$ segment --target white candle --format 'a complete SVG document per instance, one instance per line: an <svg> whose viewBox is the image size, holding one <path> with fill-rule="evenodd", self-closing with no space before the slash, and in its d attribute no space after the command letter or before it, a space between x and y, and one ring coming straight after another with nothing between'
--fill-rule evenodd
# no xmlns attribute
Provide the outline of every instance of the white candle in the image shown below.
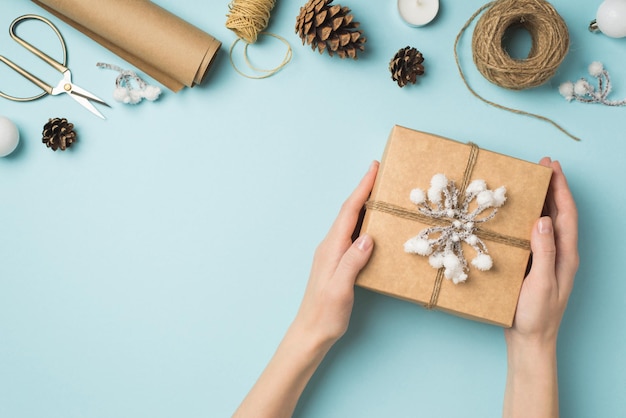
<svg viewBox="0 0 626 418"><path fill-rule="evenodd" d="M409 25L416 26L422 26L427 24L433 20L438 13L439 5L439 0L398 0L398 8L400 15Z"/></svg>

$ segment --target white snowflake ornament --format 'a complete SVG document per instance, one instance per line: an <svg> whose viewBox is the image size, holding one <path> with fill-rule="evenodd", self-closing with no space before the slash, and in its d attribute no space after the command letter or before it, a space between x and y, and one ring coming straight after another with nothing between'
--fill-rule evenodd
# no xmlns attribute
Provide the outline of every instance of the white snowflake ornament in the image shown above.
<svg viewBox="0 0 626 418"><path fill-rule="evenodd" d="M463 195L452 180L448 180L444 174L437 174L432 178L429 190L425 194L422 189L413 189L410 193L410 200L417 205L420 213L431 218L444 221L445 226L434 226L424 229L416 236L408 240L404 245L405 252L429 257L429 263L434 269L444 268L444 276L457 284L467 280L469 267L463 252L462 243L468 244L477 253L471 263L477 270L486 271L492 268L493 262L484 243L476 234L477 226L488 221L496 215L497 211L506 201L506 188L502 186L494 190L488 189L485 180L474 180L467 187ZM479 217L485 210L493 208L487 216ZM470 211L470 203L475 200L477 207Z"/></svg>

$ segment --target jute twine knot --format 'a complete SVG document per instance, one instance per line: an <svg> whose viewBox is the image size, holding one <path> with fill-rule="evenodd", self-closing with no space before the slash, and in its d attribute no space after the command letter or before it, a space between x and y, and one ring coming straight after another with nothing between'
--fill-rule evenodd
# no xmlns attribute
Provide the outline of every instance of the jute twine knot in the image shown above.
<svg viewBox="0 0 626 418"><path fill-rule="evenodd" d="M568 52L569 44L569 36L567 26L554 7L544 0L499 0L492 3L490 7L477 22L472 39L473 58L477 68L487 80L501 87L516 90L520 90L538 86L549 80L555 73ZM532 40L531 49L526 59L513 59L501 44L507 29L521 27L528 31Z"/></svg>
<svg viewBox="0 0 626 418"><path fill-rule="evenodd" d="M233 0L229 5L230 12L227 16L226 27L230 29L240 38L249 43L255 43L259 34L269 25L270 13L275 5L275 0Z"/></svg>

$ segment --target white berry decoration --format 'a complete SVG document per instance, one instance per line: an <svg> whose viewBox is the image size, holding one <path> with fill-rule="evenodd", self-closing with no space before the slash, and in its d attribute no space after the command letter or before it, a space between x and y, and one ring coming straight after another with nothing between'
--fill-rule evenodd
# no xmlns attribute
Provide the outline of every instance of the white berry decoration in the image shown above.
<svg viewBox="0 0 626 418"><path fill-rule="evenodd" d="M432 178L430 187L426 193L420 189L413 189L410 193L410 200L417 205L420 213L431 218L440 220L442 224L424 229L416 236L405 242L404 247L405 252L429 257L429 264L435 269L444 268L444 276L457 284L467 280L469 267L463 252L462 243L466 243L477 253L471 263L477 270L486 271L492 268L493 262L485 244L476 234L477 226L488 221L496 215L497 211L506 201L506 188L502 186L494 190L488 189L485 180L474 180L467 187L463 195L452 180L448 180L444 174L437 174ZM479 217L488 208L493 208L487 216ZM470 203L475 200L477 207L470 211Z"/></svg>

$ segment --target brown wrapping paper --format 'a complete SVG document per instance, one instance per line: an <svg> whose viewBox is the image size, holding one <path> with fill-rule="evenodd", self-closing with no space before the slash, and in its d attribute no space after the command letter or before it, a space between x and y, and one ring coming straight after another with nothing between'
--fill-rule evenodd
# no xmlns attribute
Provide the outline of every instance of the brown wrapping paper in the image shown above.
<svg viewBox="0 0 626 418"><path fill-rule="evenodd" d="M74 0L31 0L122 58L143 71L173 91L178 91L185 86L191 87L202 82L217 52L221 46L221 42L194 26L147 0L100 0L96 1Z"/></svg>
<svg viewBox="0 0 626 418"><path fill-rule="evenodd" d="M414 212L418 208L409 199L411 190L417 187L427 191L433 174L442 173L460 186L468 162L471 146L458 142L397 126L391 132L369 202L386 202ZM404 252L403 243L431 225L372 209L367 209L360 232L371 235L375 243L372 257L357 279L357 285L388 295L428 306L431 302L437 274L437 270L430 266L427 257ZM479 271L470 265L467 282L456 284L443 278L434 308L471 319L507 327L512 325L519 295L531 250L489 240L483 239L494 262L490 271ZM484 179L491 190L505 185L507 200L494 218L480 227L500 235L528 241L534 223L541 214L551 176L551 170L545 167L481 149L469 180ZM472 248L463 243L465 256L469 263L475 254Z"/></svg>

